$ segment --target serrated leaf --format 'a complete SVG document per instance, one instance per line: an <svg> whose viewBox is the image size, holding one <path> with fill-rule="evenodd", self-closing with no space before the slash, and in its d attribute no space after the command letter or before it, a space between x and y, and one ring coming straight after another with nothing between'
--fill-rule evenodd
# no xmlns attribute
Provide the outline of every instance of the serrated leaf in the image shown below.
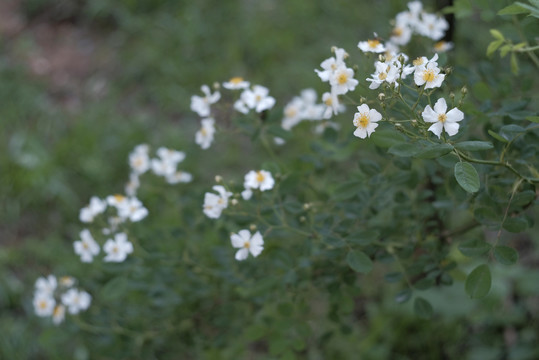
<svg viewBox="0 0 539 360"><path fill-rule="evenodd" d="M486 253L491 249L491 245L483 240L477 239L470 239L461 242L458 247L459 251L464 255L470 257L475 257L480 256Z"/></svg>
<svg viewBox="0 0 539 360"><path fill-rule="evenodd" d="M510 247L506 246L498 246L494 247L494 256L496 260L500 263L504 265L511 265L515 264L518 260L519 256L518 252L514 249Z"/></svg>
<svg viewBox="0 0 539 360"><path fill-rule="evenodd" d="M529 13L530 11L524 8L520 5L516 3L514 3L498 11L497 15L513 15Z"/></svg>
<svg viewBox="0 0 539 360"><path fill-rule="evenodd" d="M415 156L415 157L423 159L430 159L439 157L444 155L452 151L455 148L450 144L437 144L429 146L428 146L419 151Z"/></svg>
<svg viewBox="0 0 539 360"><path fill-rule="evenodd" d="M495 40L497 41L493 41L488 45L486 54L489 58L503 43L503 40Z"/></svg>
<svg viewBox="0 0 539 360"><path fill-rule="evenodd" d="M483 141L465 141L458 143L454 144L454 147L460 150L469 151L479 151L488 150L494 148L493 144L491 142Z"/></svg>
<svg viewBox="0 0 539 360"><path fill-rule="evenodd" d="M474 167L470 163L464 162L460 162L455 165L454 171L455 177L460 186L466 191L470 193L474 193L478 191L480 187L480 183L479 176L477 172Z"/></svg>
<svg viewBox="0 0 539 360"><path fill-rule="evenodd" d="M414 311L417 316L423 319L429 319L432 317L433 311L432 305L428 301L421 297L417 297L414 301Z"/></svg>
<svg viewBox="0 0 539 360"><path fill-rule="evenodd" d="M491 130L488 130L488 134L494 138L495 139L501 142L507 143L509 141L505 139L505 138Z"/></svg>
<svg viewBox="0 0 539 360"><path fill-rule="evenodd" d="M499 30L495 29L491 29L490 32L491 34L495 39L503 41L504 40L504 36Z"/></svg>
<svg viewBox="0 0 539 360"><path fill-rule="evenodd" d="M388 151L388 153L401 157L411 157L417 154L420 150L420 149L417 145L406 143L402 143L390 147Z"/></svg>
<svg viewBox="0 0 539 360"><path fill-rule="evenodd" d="M350 250L347 255L346 260L348 264L354 271L365 274L371 272L373 265L372 260L364 253L360 251L356 250Z"/></svg>
<svg viewBox="0 0 539 360"><path fill-rule="evenodd" d="M487 264L483 264L476 267L467 277L465 283L465 290L468 295L473 299L477 299L482 298L486 296L490 290L492 281L491 276L490 270Z"/></svg>
<svg viewBox="0 0 539 360"><path fill-rule="evenodd" d="M528 228L528 224L527 220L523 218L516 217L514 218L507 218L502 225L503 228L508 231L514 233L519 233L527 229Z"/></svg>

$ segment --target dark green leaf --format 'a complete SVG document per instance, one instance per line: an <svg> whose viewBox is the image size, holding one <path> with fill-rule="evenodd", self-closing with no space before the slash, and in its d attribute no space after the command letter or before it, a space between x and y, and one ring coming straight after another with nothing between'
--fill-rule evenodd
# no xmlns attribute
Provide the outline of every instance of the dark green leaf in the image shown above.
<svg viewBox="0 0 539 360"><path fill-rule="evenodd" d="M507 143L508 141L503 137L491 130L488 130L488 134L491 136L495 139L501 142Z"/></svg>
<svg viewBox="0 0 539 360"><path fill-rule="evenodd" d="M417 297L414 301L414 311L417 316L423 319L429 319L432 317L433 311L432 305L426 300L425 299L421 297Z"/></svg>
<svg viewBox="0 0 539 360"><path fill-rule="evenodd" d="M411 297L412 293L411 289L407 288L408 289L405 289L396 294L395 299L396 302L399 303L404 303L408 301Z"/></svg>
<svg viewBox="0 0 539 360"><path fill-rule="evenodd" d="M467 277L465 283L465 290L468 295L473 299L477 299L482 298L486 296L490 290L491 286L491 275L490 270L487 264L483 264L476 267Z"/></svg>
<svg viewBox="0 0 539 360"><path fill-rule="evenodd" d="M356 250L352 250L348 252L346 259L348 264L354 271L359 272L365 274L371 271L373 266L372 261L366 254L360 251Z"/></svg>
<svg viewBox="0 0 539 360"><path fill-rule="evenodd" d="M444 144L437 144L428 146L424 148L419 152L415 155L415 157L423 159L427 159L436 158L444 155L452 151L454 147L450 144L448 144L442 143Z"/></svg>
<svg viewBox="0 0 539 360"><path fill-rule="evenodd" d="M488 226L499 226L501 216L496 213L495 210L490 207L479 207L474 210L474 217L482 224Z"/></svg>
<svg viewBox="0 0 539 360"><path fill-rule="evenodd" d="M414 144L406 143L402 143L393 146L389 148L388 153L401 157L410 157L416 155L420 150L419 146Z"/></svg>
<svg viewBox="0 0 539 360"><path fill-rule="evenodd" d="M528 223L526 219L518 217L513 217L515 218L506 218L503 224L502 225L503 228L508 231L514 233L518 233L523 231L527 229L528 227Z"/></svg>
<svg viewBox="0 0 539 360"><path fill-rule="evenodd" d="M530 11L516 3L514 3L498 11L498 15L514 15L521 14L530 13Z"/></svg>
<svg viewBox="0 0 539 360"><path fill-rule="evenodd" d="M374 230L361 230L363 231L356 232L348 236L346 239L348 241L355 244L364 245L362 246L368 245L375 241L379 238L380 234L378 231Z"/></svg>
<svg viewBox="0 0 539 360"><path fill-rule="evenodd" d="M349 181L338 186L335 190L333 194L334 199L338 201L347 199L351 198L355 196L366 186L362 182L356 181Z"/></svg>
<svg viewBox="0 0 539 360"><path fill-rule="evenodd" d="M507 125L502 127L500 130L499 134L504 138L509 141L513 139L517 134L523 133L526 131L523 127L513 124L509 125Z"/></svg>
<svg viewBox="0 0 539 360"><path fill-rule="evenodd" d="M526 190L519 193L514 196L511 202L511 206L514 207L526 206L532 202L535 198L536 196L535 191L531 190Z"/></svg>
<svg viewBox="0 0 539 360"><path fill-rule="evenodd" d="M480 187L480 183L479 176L477 172L474 167L470 163L464 162L460 162L455 165L454 171L455 177L460 186L466 191L470 193L474 193L478 191Z"/></svg>
<svg viewBox="0 0 539 360"><path fill-rule="evenodd" d="M384 278L386 282L390 283L394 283L398 282L402 280L403 276L401 272L391 272L393 273L388 273L384 275Z"/></svg>
<svg viewBox="0 0 539 360"><path fill-rule="evenodd" d="M505 265L511 265L515 264L518 260L519 256L517 251L514 249L510 247L506 246L498 246L494 247L494 255L497 261L502 264Z"/></svg>
<svg viewBox="0 0 539 360"><path fill-rule="evenodd" d="M128 290L129 280L125 277L116 277L111 280L104 285L101 289L101 295L100 297L104 299L111 300L117 299L125 296L125 295Z"/></svg>
<svg viewBox="0 0 539 360"><path fill-rule="evenodd" d="M370 137L375 145L384 148L388 148L397 144L402 143L406 140L403 134L393 129L385 129L387 130L382 130L374 132Z"/></svg>
<svg viewBox="0 0 539 360"><path fill-rule="evenodd" d="M492 149L494 147L492 143L491 142L481 141L464 141L466 142L461 142L454 145L456 149L467 151L479 151Z"/></svg>
<svg viewBox="0 0 539 360"><path fill-rule="evenodd" d="M539 116L529 116L525 118L527 119L526 120L536 123L539 123Z"/></svg>
<svg viewBox="0 0 539 360"><path fill-rule="evenodd" d="M477 239L471 239L460 242L458 248L463 255L470 257L475 257L480 256L486 253L491 249L491 245L483 240Z"/></svg>
<svg viewBox="0 0 539 360"><path fill-rule="evenodd" d="M426 290L432 287L435 283L434 279L430 278L424 278L414 283L414 287L419 290Z"/></svg>

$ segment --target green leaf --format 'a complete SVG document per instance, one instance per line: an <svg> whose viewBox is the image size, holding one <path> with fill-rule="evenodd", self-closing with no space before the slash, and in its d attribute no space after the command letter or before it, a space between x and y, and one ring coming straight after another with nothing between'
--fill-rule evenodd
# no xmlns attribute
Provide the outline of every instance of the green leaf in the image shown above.
<svg viewBox="0 0 539 360"><path fill-rule="evenodd" d="M364 187L363 182L353 181L349 181L338 186L335 190L333 194L333 198L338 201L345 200L353 197L357 195Z"/></svg>
<svg viewBox="0 0 539 360"><path fill-rule="evenodd" d="M406 143L402 143L393 146L389 148L388 153L401 157L410 157L416 155L420 150L420 149L417 145Z"/></svg>
<svg viewBox="0 0 539 360"><path fill-rule="evenodd" d="M386 282L391 283L395 283L401 281L403 277L403 274L400 272L391 272L393 273L388 273L384 275L384 278Z"/></svg>
<svg viewBox="0 0 539 360"><path fill-rule="evenodd" d="M480 256L486 253L491 249L491 245L483 240L477 239L471 239L460 242L458 248L463 255L470 257L475 257Z"/></svg>
<svg viewBox="0 0 539 360"><path fill-rule="evenodd" d="M507 140L498 134L491 130L488 130L488 134L492 136L495 139L501 142L507 143L509 141Z"/></svg>
<svg viewBox="0 0 539 360"><path fill-rule="evenodd" d="M517 57L515 52L512 52L510 59L511 73L512 71L513 75L518 75L519 71L519 66Z"/></svg>
<svg viewBox="0 0 539 360"><path fill-rule="evenodd" d="M407 138L402 134L393 129L385 129L387 130L382 130L374 132L370 137L375 145L384 148L388 148L397 144L403 143Z"/></svg>
<svg viewBox="0 0 539 360"><path fill-rule="evenodd" d="M500 218L500 217L496 212L495 210L490 207L479 207L474 210L474 216L478 222L479 221L482 224L486 226L492 227L495 226L499 226Z"/></svg>
<svg viewBox="0 0 539 360"><path fill-rule="evenodd" d="M504 41L502 40L495 40L497 41L493 41L488 45L486 55L489 57L502 45Z"/></svg>
<svg viewBox="0 0 539 360"><path fill-rule="evenodd" d="M361 230L363 231L356 232L349 235L346 239L347 241L352 243L357 244L364 246L368 245L375 241L379 239L380 235L379 231L373 230Z"/></svg>
<svg viewBox="0 0 539 360"><path fill-rule="evenodd" d="M508 44L503 46L500 49L500 57L502 58L506 56L509 52L510 50L511 52L512 46Z"/></svg>
<svg viewBox="0 0 539 360"><path fill-rule="evenodd" d="M508 231L514 233L519 233L527 229L528 227L528 223L526 219L518 217L513 217L515 218L506 218L503 224L502 225L503 228Z"/></svg>
<svg viewBox="0 0 539 360"><path fill-rule="evenodd" d="M411 297L412 293L412 290L408 288L405 289L396 294L395 299L396 302L399 303L404 303L408 301Z"/></svg>
<svg viewBox="0 0 539 360"><path fill-rule="evenodd" d="M468 295L473 299L477 299L482 298L486 296L490 290L492 281L491 276L490 270L487 264L483 264L476 267L467 277L465 283L465 290Z"/></svg>
<svg viewBox="0 0 539 360"><path fill-rule="evenodd" d="M539 116L529 116L525 118L527 119L525 120L531 121L529 122L539 123Z"/></svg>
<svg viewBox="0 0 539 360"><path fill-rule="evenodd" d="M536 195L535 191L531 190L526 190L519 193L514 196L511 202L511 206L514 207L526 206L532 202L535 199Z"/></svg>
<svg viewBox="0 0 539 360"><path fill-rule="evenodd" d="M529 13L531 12L517 3L514 3L500 10L497 14L500 15L513 15Z"/></svg>
<svg viewBox="0 0 539 360"><path fill-rule="evenodd" d="M490 32L491 34L495 39L503 41L505 39L504 36L499 30L495 29L491 29Z"/></svg>
<svg viewBox="0 0 539 360"><path fill-rule="evenodd" d="M493 144L491 142L483 141L466 141L454 144L455 148L466 151L479 151L488 150L494 148Z"/></svg>
<svg viewBox="0 0 539 360"><path fill-rule="evenodd" d="M506 246L498 246L494 247L494 256L496 260L500 263L504 265L511 265L515 264L518 260L519 256L518 252L514 249L510 247Z"/></svg>
<svg viewBox="0 0 539 360"><path fill-rule="evenodd" d="M347 255L346 260L348 264L354 271L365 274L370 272L373 266L372 261L366 254L360 251L356 250L350 250Z"/></svg>
<svg viewBox="0 0 539 360"><path fill-rule="evenodd" d="M499 134L504 138L509 141L510 141L518 134L523 133L527 130L519 125L511 124L510 125L506 125L501 128Z"/></svg>
<svg viewBox="0 0 539 360"><path fill-rule="evenodd" d="M414 301L414 311L417 316L423 319L429 319L432 317L433 311L432 305L426 300L425 299L421 297L417 297Z"/></svg>
<svg viewBox="0 0 539 360"><path fill-rule="evenodd" d="M445 144L437 144L425 147L425 148L415 155L415 157L423 159L427 159L436 158L444 155L452 151L454 148L451 144L447 144L443 143Z"/></svg>
<svg viewBox="0 0 539 360"><path fill-rule="evenodd" d="M129 284L129 280L125 277L118 277L114 278L107 282L101 289L101 293L100 298L108 300L113 300L118 299L125 296L125 295L128 290Z"/></svg>
<svg viewBox="0 0 539 360"><path fill-rule="evenodd" d="M474 193L478 191L480 187L480 183L479 176L477 172L474 167L470 163L464 162L460 162L455 165L454 171L455 177L460 186L466 191L470 193Z"/></svg>

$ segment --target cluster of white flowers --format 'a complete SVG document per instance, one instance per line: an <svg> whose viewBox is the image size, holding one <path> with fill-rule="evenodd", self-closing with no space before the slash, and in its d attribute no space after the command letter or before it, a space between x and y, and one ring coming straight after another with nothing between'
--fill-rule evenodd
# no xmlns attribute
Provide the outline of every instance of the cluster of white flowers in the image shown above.
<svg viewBox="0 0 539 360"><path fill-rule="evenodd" d="M216 185L211 189L216 190L217 194L209 192L205 193L204 199L203 210L204 214L210 218L216 219L220 217L222 211L228 207L229 199L233 194L233 193L226 190L224 186L220 185Z"/></svg>
<svg viewBox="0 0 539 360"><path fill-rule="evenodd" d="M322 133L326 127L338 127L338 123L326 120L331 118L334 112L340 113L345 111L345 106L338 103L338 99L335 100L337 105L335 110L333 106L333 100L337 95L332 96L330 92L324 93L322 97L322 103L317 103L317 95L315 90L309 88L301 91L300 95L293 98L284 108L284 117L281 124L282 128L288 131L304 120L317 122L318 124L315 129L315 133Z"/></svg>
<svg viewBox="0 0 539 360"><path fill-rule="evenodd" d="M215 85L216 90L212 94L208 85L204 85L200 88L204 94L203 97L195 95L191 97L191 110L192 110L202 117L201 122L201 129L195 134L195 142L203 149L209 148L214 139L215 129L214 124L215 124L210 105L217 103L222 96L218 90L219 84Z"/></svg>
<svg viewBox="0 0 539 360"><path fill-rule="evenodd" d="M47 277L42 277L38 278L35 284L35 288L33 300L33 305L36 315L42 317L51 317L54 324L59 324L64 321L66 310L71 314L75 315L82 311L87 310L91 302L91 297L86 291L80 290L74 287L76 281L73 277L65 276L58 279L52 274Z"/></svg>
<svg viewBox="0 0 539 360"><path fill-rule="evenodd" d="M275 103L275 99L269 95L269 89L263 86L259 85L255 85L250 88L244 89L239 98L234 104L234 108L241 113L246 114L251 110L255 110L255 112L259 113L272 108Z"/></svg>

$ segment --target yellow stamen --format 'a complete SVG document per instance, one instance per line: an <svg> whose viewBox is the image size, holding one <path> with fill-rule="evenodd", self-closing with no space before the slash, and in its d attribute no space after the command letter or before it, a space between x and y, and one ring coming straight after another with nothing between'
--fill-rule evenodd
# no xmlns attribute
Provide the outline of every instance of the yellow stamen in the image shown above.
<svg viewBox="0 0 539 360"><path fill-rule="evenodd" d="M397 27L393 29L392 34L396 37L398 37L402 35L403 33L403 29L401 27Z"/></svg>
<svg viewBox="0 0 539 360"><path fill-rule="evenodd" d="M358 122L358 127L366 128L370 121L369 120L369 115L365 113L361 113L358 119L357 124Z"/></svg>
<svg viewBox="0 0 539 360"><path fill-rule="evenodd" d="M347 83L348 79L348 77L346 73L340 73L337 78L338 83L339 85L343 85Z"/></svg>
<svg viewBox="0 0 539 360"><path fill-rule="evenodd" d="M234 77L230 79L229 82L233 84L238 84L244 81L245 80L241 77Z"/></svg>
<svg viewBox="0 0 539 360"><path fill-rule="evenodd" d="M119 194L115 194L117 195L114 195L114 199L118 202L121 202L125 200L125 196Z"/></svg>
<svg viewBox="0 0 539 360"><path fill-rule="evenodd" d="M387 77L387 73L383 72L378 75L378 76L380 80L385 80Z"/></svg>
<svg viewBox="0 0 539 360"><path fill-rule="evenodd" d="M423 59L420 57L419 57L414 60L413 61L413 65L415 66L419 66L423 64Z"/></svg>
<svg viewBox="0 0 539 360"><path fill-rule="evenodd" d="M331 106L333 102L332 97L328 97L324 102L327 106Z"/></svg>
<svg viewBox="0 0 539 360"><path fill-rule="evenodd" d="M379 41L375 39L376 40L368 40L367 42L369 47L373 49L377 47L379 44L380 46L380 41Z"/></svg>
<svg viewBox="0 0 539 360"><path fill-rule="evenodd" d="M434 81L436 75L435 75L434 71L429 69L430 70L425 70L423 74L423 80L426 82L430 82Z"/></svg>
<svg viewBox="0 0 539 360"><path fill-rule="evenodd" d="M265 180L265 176L260 172L262 171L257 171L256 180L259 183L263 182Z"/></svg>
<svg viewBox="0 0 539 360"><path fill-rule="evenodd" d="M447 118L446 114L439 114L438 117L438 121L444 123L447 119Z"/></svg>
<svg viewBox="0 0 539 360"><path fill-rule="evenodd" d="M250 243L248 242L244 242L243 247L249 249L250 247Z"/></svg>

